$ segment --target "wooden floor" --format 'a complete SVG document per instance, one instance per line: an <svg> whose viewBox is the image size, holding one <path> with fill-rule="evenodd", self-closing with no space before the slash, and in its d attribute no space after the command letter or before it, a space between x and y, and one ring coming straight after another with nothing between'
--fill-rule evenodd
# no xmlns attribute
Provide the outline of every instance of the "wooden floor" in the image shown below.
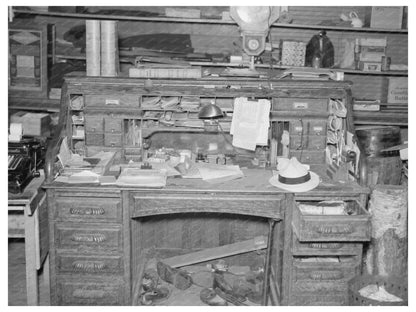
<svg viewBox="0 0 416 312"><path fill-rule="evenodd" d="M23 306L27 305L26 290L26 282L25 259L25 249L24 240L20 239L9 239L8 248L8 306ZM39 303L44 306L49 304L49 293L44 284L42 276L39 277Z"/></svg>

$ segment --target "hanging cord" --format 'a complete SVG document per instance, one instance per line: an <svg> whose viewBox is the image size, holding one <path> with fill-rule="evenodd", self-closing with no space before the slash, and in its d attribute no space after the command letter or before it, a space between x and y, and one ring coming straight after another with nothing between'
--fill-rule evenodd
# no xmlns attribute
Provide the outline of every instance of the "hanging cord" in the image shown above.
<svg viewBox="0 0 416 312"><path fill-rule="evenodd" d="M231 146L235 155L239 154L237 152L237 151L233 145L229 140L225 134L225 132L220 124L218 120L215 120L216 124L217 124L219 129L220 129L220 132L226 142L227 143Z"/></svg>
<svg viewBox="0 0 416 312"><path fill-rule="evenodd" d="M301 127L302 127L301 134L301 146L300 144L301 149L300 160L298 161L302 161L303 151L303 147L304 131L304 126L303 121L304 120L300 119Z"/></svg>

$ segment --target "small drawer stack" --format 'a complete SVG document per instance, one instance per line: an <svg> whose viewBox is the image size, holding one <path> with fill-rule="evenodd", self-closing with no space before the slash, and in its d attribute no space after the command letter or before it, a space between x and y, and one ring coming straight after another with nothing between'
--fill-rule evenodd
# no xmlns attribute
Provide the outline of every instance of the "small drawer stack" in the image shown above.
<svg viewBox="0 0 416 312"><path fill-rule="evenodd" d="M325 164L325 150L327 142L326 132L327 134L328 104L328 98L282 98L273 98L273 110L278 114L292 115L288 118L289 126L289 133L290 137L289 150L290 156L296 157L300 162L310 164Z"/></svg>
<svg viewBox="0 0 416 312"><path fill-rule="evenodd" d="M51 292L52 304L57 305L125 305L128 300L129 291L126 286L128 283L125 277L125 264L126 260L123 251L122 210L120 197L118 193L96 194L88 196L82 196L69 192L61 193L57 191L54 196L49 196L49 201L54 204L49 205L50 231L52 238L52 247L50 252L51 266Z"/></svg>
<svg viewBox="0 0 416 312"><path fill-rule="evenodd" d="M335 203L298 202L293 211L291 253L292 260L287 274L289 280L288 305L344 305L348 303L348 281L361 273L362 243L370 240L371 230L369 215L356 200L347 200Z"/></svg>

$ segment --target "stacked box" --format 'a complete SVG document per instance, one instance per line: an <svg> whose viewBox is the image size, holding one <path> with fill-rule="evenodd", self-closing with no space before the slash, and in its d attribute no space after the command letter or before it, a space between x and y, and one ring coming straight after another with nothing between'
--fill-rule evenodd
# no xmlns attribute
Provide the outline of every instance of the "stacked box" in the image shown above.
<svg viewBox="0 0 416 312"><path fill-rule="evenodd" d="M387 103L408 103L408 78L406 77L390 77L388 78L389 82L388 91Z"/></svg>
<svg viewBox="0 0 416 312"><path fill-rule="evenodd" d="M306 44L307 43L296 41L283 41L282 44L282 55L281 59L282 65L289 66L298 66L300 67L305 66Z"/></svg>

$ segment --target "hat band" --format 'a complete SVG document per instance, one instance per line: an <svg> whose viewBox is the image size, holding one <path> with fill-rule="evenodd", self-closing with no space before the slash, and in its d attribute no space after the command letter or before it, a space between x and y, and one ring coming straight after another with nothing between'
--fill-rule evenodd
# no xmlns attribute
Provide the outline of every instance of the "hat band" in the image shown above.
<svg viewBox="0 0 416 312"><path fill-rule="evenodd" d="M280 175L278 177L279 182L284 183L282 184L287 184L291 185L304 183L310 180L311 178L309 171L306 175L300 177L294 178L290 178L284 177Z"/></svg>

